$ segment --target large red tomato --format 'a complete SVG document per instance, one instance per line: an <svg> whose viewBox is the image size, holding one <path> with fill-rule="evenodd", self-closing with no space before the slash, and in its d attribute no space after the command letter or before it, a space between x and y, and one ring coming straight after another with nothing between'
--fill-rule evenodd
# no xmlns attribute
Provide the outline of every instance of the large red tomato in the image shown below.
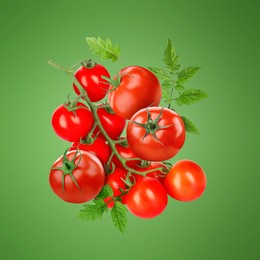
<svg viewBox="0 0 260 260"><path fill-rule="evenodd" d="M62 156L54 163L50 172L49 178L49 182L52 189L55 194L63 200L68 202L75 203L83 203L91 200L96 197L101 190L104 184L105 176L104 169L100 161L97 157L90 153L85 151L76 151L74 150L66 153Z"/></svg>
<svg viewBox="0 0 260 260"><path fill-rule="evenodd" d="M92 128L94 123L94 118L90 110L82 102L78 102L76 106L78 109L73 111L69 111L64 105L60 105L53 113L52 118L52 126L56 134L61 138L67 141L72 142L78 142L82 139L85 139L88 134Z"/></svg>
<svg viewBox="0 0 260 260"><path fill-rule="evenodd" d="M104 165L106 164L108 160L111 153L111 149L110 148L101 137L96 137L96 138L92 144L82 143L77 142L73 143L70 149L71 150L75 150L80 149L78 150L86 151L90 152L98 157L103 164Z"/></svg>
<svg viewBox="0 0 260 260"><path fill-rule="evenodd" d="M134 215L138 217L147 219L155 217L159 215L163 212L167 205L168 199L167 194L162 184L157 180L153 178L149 177L143 177L137 181L135 185L131 188L127 195L126 200L126 204L130 212Z"/></svg>
<svg viewBox="0 0 260 260"><path fill-rule="evenodd" d="M127 127L127 139L130 147L137 156L144 160L153 161L160 161L167 160L175 156L182 147L184 143L185 139L185 127L181 117L175 112L169 109L160 107L151 107L149 108L141 109L132 117Z"/></svg>
<svg viewBox="0 0 260 260"><path fill-rule="evenodd" d="M120 81L118 85L109 87L111 92L108 95L109 103L115 113L122 117L126 119L130 119L134 113L143 108L150 106L156 106L160 103L162 90L158 79L152 72L145 68L138 66L129 66L122 69L118 74Z"/></svg>
<svg viewBox="0 0 260 260"><path fill-rule="evenodd" d="M174 164L171 169L164 181L164 185L166 189L168 194L172 197L177 200L184 201L191 201L196 199L200 197L203 193L206 187L206 176L204 172L200 166L194 162L189 160L181 160Z"/></svg>
<svg viewBox="0 0 260 260"><path fill-rule="evenodd" d="M109 86L109 84L102 76L109 78L111 77L105 67L99 64L97 64L91 61L89 61L85 63L75 72L75 77L86 91L90 100L93 102L99 101L105 97L107 93ZM74 83L73 85L74 89L77 94L79 95L81 91L78 88Z"/></svg>

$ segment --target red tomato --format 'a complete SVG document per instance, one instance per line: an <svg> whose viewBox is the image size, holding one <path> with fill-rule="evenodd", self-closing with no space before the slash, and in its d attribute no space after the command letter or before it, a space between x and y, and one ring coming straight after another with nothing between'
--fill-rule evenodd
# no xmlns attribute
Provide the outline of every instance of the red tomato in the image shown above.
<svg viewBox="0 0 260 260"><path fill-rule="evenodd" d="M93 154L98 157L104 166L106 164L108 160L111 153L111 149L110 148L101 137L97 137L92 144L87 144L77 142L73 143L70 149L71 150L75 150L79 149L82 151L87 151Z"/></svg>
<svg viewBox="0 0 260 260"><path fill-rule="evenodd" d="M158 107L151 107L149 108L142 109L135 114L131 119L127 127L127 138L129 146L138 157L144 160L153 161L160 161L167 160L175 156L182 147L184 143L185 139L185 127L181 117L176 113L170 109Z"/></svg>
<svg viewBox="0 0 260 260"><path fill-rule="evenodd" d="M97 111L98 116L103 127L110 138L114 140L118 139L121 134L123 131L126 123L125 119L119 116L112 112L112 113L107 110L104 108L98 108ZM95 130L94 129L94 134L95 134L101 131L100 130L97 126ZM100 134L98 135L102 137L105 139L105 138L101 132Z"/></svg>
<svg viewBox="0 0 260 260"><path fill-rule="evenodd" d="M151 163L148 167L142 168L144 167L135 167L135 170L142 172L143 172L157 168L161 168L161 167L167 170L167 167L161 162L151 162ZM164 184L164 180L166 176L166 174L163 174L161 171L157 170L146 174L145 176L154 178L161 182L163 184ZM140 178L143 178L143 176L138 174L133 174L134 177L137 182Z"/></svg>
<svg viewBox="0 0 260 260"><path fill-rule="evenodd" d="M116 149L123 158L138 158L134 153L129 146L125 147L123 145L117 144L116 145ZM136 165L140 163L140 160L136 159L138 160L131 160L127 161L126 165L132 168L136 167ZM115 166L120 168L124 168L123 166L116 156L115 154L112 159L112 161L115 165Z"/></svg>
<svg viewBox="0 0 260 260"><path fill-rule="evenodd" d="M206 176L204 172L200 166L194 162L189 160L182 160L173 165L173 166L165 179L164 185L167 192L170 196L177 200L184 201L191 201L196 199L200 197L203 193L206 187Z"/></svg>
<svg viewBox="0 0 260 260"><path fill-rule="evenodd" d="M52 116L52 126L56 134L61 138L67 141L72 142L78 142L82 139L85 139L88 134L92 128L94 123L94 118L90 110L83 103L79 102L77 104L78 109L74 111L69 111L64 105L60 105L54 112Z"/></svg>
<svg viewBox="0 0 260 260"><path fill-rule="evenodd" d="M82 66L75 72L75 76L79 82L86 91L91 101L94 102L99 101L105 97L107 93L109 87L109 83L104 79L101 77L104 76L110 78L110 76L108 72L105 67L99 64L95 64L91 61ZM80 91L74 83L73 86L75 91L78 95L80 94L81 90Z"/></svg>
<svg viewBox="0 0 260 260"><path fill-rule="evenodd" d="M49 182L52 189L55 194L63 200L68 202L75 203L83 203L91 200L96 197L101 190L104 184L105 176L104 169L100 161L97 157L90 153L85 151L78 152L73 150L62 156L54 163L50 172L49 178Z"/></svg>
<svg viewBox="0 0 260 260"><path fill-rule="evenodd" d="M127 187L123 180L122 179L126 180L127 172L125 169L117 168L116 168L112 174L110 174L106 175L106 177L105 184L109 185L112 189L114 193L114 197L115 197L121 194L121 193L120 189L125 190ZM107 204L107 205L110 209L111 208L114 206L114 202L112 201ZM126 195L124 195L120 198L122 199L122 203L125 204L125 201ZM109 201L112 199L109 197L104 199L105 202Z"/></svg>
<svg viewBox="0 0 260 260"><path fill-rule="evenodd" d="M168 199L167 194L162 184L157 180L153 178L149 177L144 177L137 181L135 185L131 188L127 195L126 199L126 203L129 211L134 215L138 217L147 219L155 217L159 215L163 212L167 205Z"/></svg>
<svg viewBox="0 0 260 260"><path fill-rule="evenodd" d="M115 113L120 116L126 119L130 119L134 113L143 108L150 106L156 106L160 103L162 90L158 79L152 72L145 68L138 66L129 66L119 71L119 77L121 77L120 83L116 88L112 86L110 88L111 91L108 96L109 103Z"/></svg>

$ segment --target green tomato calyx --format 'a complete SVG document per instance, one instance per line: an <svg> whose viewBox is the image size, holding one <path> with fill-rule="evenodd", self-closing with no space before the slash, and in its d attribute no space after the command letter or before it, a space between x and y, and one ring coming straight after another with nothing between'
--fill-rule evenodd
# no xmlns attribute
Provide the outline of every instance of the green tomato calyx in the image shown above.
<svg viewBox="0 0 260 260"><path fill-rule="evenodd" d="M70 176L73 182L77 187L80 191L80 188L73 174L73 170L77 168L81 160L81 153L79 149L77 149L71 161L69 161L67 157L67 153L70 148L67 148L64 153L63 155L62 162L62 166L60 167L54 167L50 169L54 170L58 170L62 171L62 189L64 193L65 185L65 176L68 175ZM75 164L75 160L78 154L80 155L80 157L77 163L78 164Z"/></svg>

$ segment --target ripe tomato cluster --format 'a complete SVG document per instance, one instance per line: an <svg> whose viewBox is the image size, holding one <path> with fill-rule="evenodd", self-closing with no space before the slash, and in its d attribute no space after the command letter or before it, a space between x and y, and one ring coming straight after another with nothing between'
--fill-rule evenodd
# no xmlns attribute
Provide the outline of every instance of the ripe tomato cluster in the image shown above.
<svg viewBox="0 0 260 260"><path fill-rule="evenodd" d="M182 118L174 110L160 106L162 91L160 82L153 72L141 66L128 66L119 71L115 78L111 78L106 68L102 64L97 64L92 61L85 61L72 75L74 80L73 88L78 96L72 100L68 100L54 111L52 117L52 126L55 133L61 138L71 143L70 147L64 153L52 166L49 177L49 182L53 192L63 200L72 203L84 203L96 199L104 187L108 185L112 191L112 195L101 199L107 208L113 208L117 202L125 204L128 210L134 215L141 218L152 218L157 216L165 210L168 200L168 196L180 201L191 201L200 197L206 188L206 178L201 166L189 160L182 160L171 166L165 162L174 157L184 145L185 139L185 128ZM107 102L101 102L105 98Z"/></svg>

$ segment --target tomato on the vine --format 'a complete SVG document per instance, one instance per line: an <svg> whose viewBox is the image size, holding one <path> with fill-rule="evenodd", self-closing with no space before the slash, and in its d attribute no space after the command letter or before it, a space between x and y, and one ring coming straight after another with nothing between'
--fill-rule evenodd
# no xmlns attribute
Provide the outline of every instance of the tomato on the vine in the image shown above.
<svg viewBox="0 0 260 260"><path fill-rule="evenodd" d="M151 162L147 167L143 167L137 166L135 168L136 171L143 172L154 169L161 168L165 169L165 172L165 173L162 173L160 170L156 170L148 173L146 175L147 177L151 177L156 179L162 183L163 185L164 181L165 177L166 177L166 173L168 168L167 167L164 163L160 162ZM139 174L132 174L135 178L136 182L137 181L141 178L143 178L143 176Z"/></svg>
<svg viewBox="0 0 260 260"><path fill-rule="evenodd" d="M67 152L67 149L62 157L57 159L52 166L49 177L49 182L52 189L55 194L63 200L68 202L75 203L83 203L91 200L96 197L101 190L104 184L105 176L104 169L99 159L91 153L84 151L75 150Z"/></svg>
<svg viewBox="0 0 260 260"><path fill-rule="evenodd" d="M203 170L199 165L194 162L190 160L181 160L174 164L165 179L164 184L166 190L168 194L172 197L177 200L184 201L191 201L196 199L200 197L203 193L206 187L206 176Z"/></svg>
<svg viewBox="0 0 260 260"><path fill-rule="evenodd" d="M116 197L120 195L122 193L121 190L123 191L127 189L127 187L124 181L122 180L126 180L127 175L127 171L125 169L119 168L115 168L114 172L110 174L106 175L105 184L109 185L112 188L113 192L113 196ZM106 202L108 202L107 205L110 209L111 208L114 206L114 201L110 198L112 197L108 197L103 200ZM125 203L126 195L124 195L120 197L122 201L121 201L124 205Z"/></svg>
<svg viewBox="0 0 260 260"><path fill-rule="evenodd" d="M138 217L147 219L155 217L161 214L167 206L168 200L167 194L162 184L157 180L153 178L149 177L143 177L138 180L131 188L126 197L126 204L130 212L134 215Z"/></svg>
<svg viewBox="0 0 260 260"><path fill-rule="evenodd" d="M78 142L82 139L85 139L88 134L92 128L94 123L94 118L90 110L82 102L78 102L73 110L71 110L64 105L60 105L53 113L52 118L52 126L56 134L61 138L67 141L72 142Z"/></svg>
<svg viewBox="0 0 260 260"><path fill-rule="evenodd" d="M127 129L127 139L130 147L137 156L144 160L153 161L160 161L167 160L175 156L182 147L184 143L185 139L185 127L182 118L175 112L167 108L157 107L148 107L140 110L133 116L128 124Z"/></svg>
<svg viewBox="0 0 260 260"><path fill-rule="evenodd" d="M158 78L149 70L145 68L138 66L129 66L122 69L118 74L118 78L114 82L115 86L111 85L109 94L108 95L108 100L110 105L116 114L126 119L130 119L134 113L143 108L150 106L155 106L159 105L161 98L162 90Z"/></svg>
<svg viewBox="0 0 260 260"><path fill-rule="evenodd" d="M99 64L94 63L94 62L90 60L86 62L75 72L75 77L86 91L90 100L93 102L99 101L105 97L109 88L109 83L101 76L104 76L108 78L110 78L110 77L109 73L105 67ZM74 83L73 85L74 89L77 94L79 95L81 91L78 88Z"/></svg>
<svg viewBox="0 0 260 260"><path fill-rule="evenodd" d="M110 138L114 140L118 139L122 132L123 132L126 122L127 121L123 118L119 116L112 111L109 111L112 109L106 108L98 108L97 111L98 116L103 127ZM98 126L97 126L93 133L96 134L101 131L100 130ZM102 137L105 139L104 135L101 133L98 135Z"/></svg>
<svg viewBox="0 0 260 260"><path fill-rule="evenodd" d="M71 150L76 150L78 149L82 151L87 151L92 153L93 154L98 157L104 166L106 164L108 160L111 153L111 149L110 148L101 137L95 137L94 142L89 144L87 143L83 143L77 142L73 143L70 149Z"/></svg>

